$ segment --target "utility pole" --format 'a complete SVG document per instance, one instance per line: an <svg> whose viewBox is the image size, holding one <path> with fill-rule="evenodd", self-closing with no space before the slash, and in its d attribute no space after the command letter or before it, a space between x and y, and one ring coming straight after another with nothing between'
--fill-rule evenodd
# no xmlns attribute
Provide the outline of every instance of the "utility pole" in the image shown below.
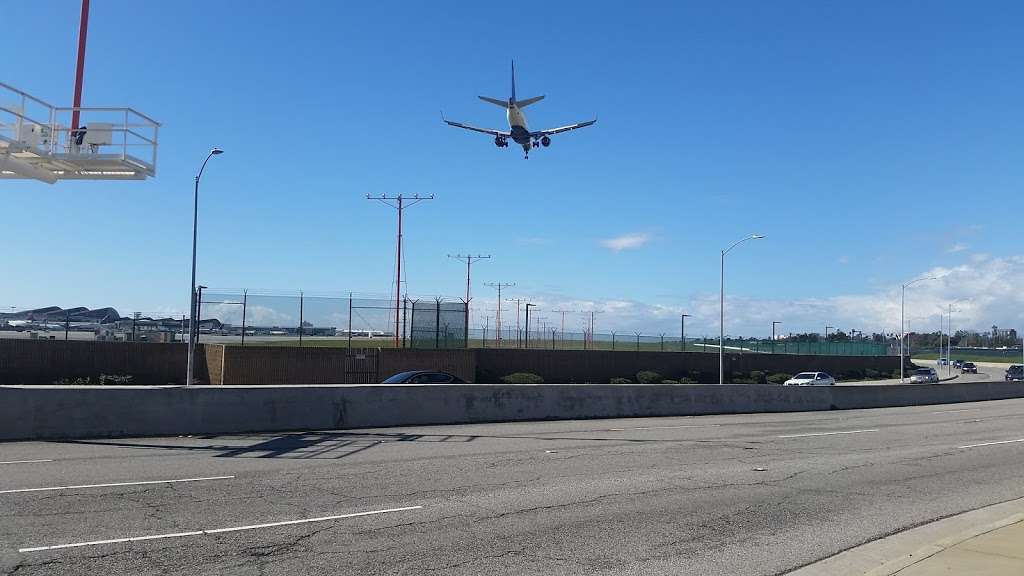
<svg viewBox="0 0 1024 576"><path fill-rule="evenodd" d="M141 317L141 312L134 312L132 316L132 342L136 341L136 328L137 322Z"/></svg>
<svg viewBox="0 0 1024 576"><path fill-rule="evenodd" d="M558 313L561 317L560 324L560 329L561 337L564 347L565 335L565 313L575 313L578 311L572 310L552 310L552 312Z"/></svg>
<svg viewBox="0 0 1024 576"><path fill-rule="evenodd" d="M589 339L590 348L593 349L594 345L595 327L596 326L595 317L598 314L604 313L604 311L589 310L591 311L584 311L584 315L589 312L589 334L584 337L584 349L585 348Z"/></svg>
<svg viewBox="0 0 1024 576"><path fill-rule="evenodd" d="M783 323L780 321L772 321L772 353L776 352L775 351L776 333L776 325Z"/></svg>
<svg viewBox="0 0 1024 576"><path fill-rule="evenodd" d="M514 287L516 283L509 283L498 282L494 283L485 283L485 286L492 287L497 289L498 299L496 315L495 332L496 337L495 338L497 347L501 347L501 304L502 300L501 296L502 288L507 287Z"/></svg>
<svg viewBox="0 0 1024 576"><path fill-rule="evenodd" d="M477 261L491 258L491 255L465 255L461 254L453 255L449 254L448 257L462 261L466 263L466 293L465 302L466 306L465 325L466 338L468 348L468 338L470 321L471 282L470 284L471 274L471 267L473 263Z"/></svg>
<svg viewBox="0 0 1024 576"><path fill-rule="evenodd" d="M367 194L365 199L378 201L397 210L396 266L395 293L395 301L394 344L395 348L399 348L399 308L401 300L401 278L402 248L402 226L404 209L412 206L422 201L435 199L433 194L422 197L415 193L411 198L402 195L390 196L383 194L379 196L372 196Z"/></svg>

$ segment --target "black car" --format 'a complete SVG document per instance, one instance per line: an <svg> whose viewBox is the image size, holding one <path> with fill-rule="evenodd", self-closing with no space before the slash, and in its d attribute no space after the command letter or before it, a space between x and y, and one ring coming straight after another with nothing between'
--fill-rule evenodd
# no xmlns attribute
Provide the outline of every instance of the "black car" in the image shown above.
<svg viewBox="0 0 1024 576"><path fill-rule="evenodd" d="M1006 370L1005 377L1005 381L1024 381L1024 365L1012 365Z"/></svg>
<svg viewBox="0 0 1024 576"><path fill-rule="evenodd" d="M970 373L977 374L978 372L977 366L971 362L964 362L961 367L961 373Z"/></svg>
<svg viewBox="0 0 1024 576"><path fill-rule="evenodd" d="M418 384L427 384L466 383L463 380L449 373L437 371L409 371L396 374L384 380L382 383L387 384L397 384L401 383Z"/></svg>

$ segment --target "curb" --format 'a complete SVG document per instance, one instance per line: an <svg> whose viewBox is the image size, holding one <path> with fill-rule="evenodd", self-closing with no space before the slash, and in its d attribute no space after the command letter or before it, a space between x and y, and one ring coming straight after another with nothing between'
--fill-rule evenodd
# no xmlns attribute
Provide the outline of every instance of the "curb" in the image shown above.
<svg viewBox="0 0 1024 576"><path fill-rule="evenodd" d="M786 573L789 576L830 576L836 574L854 574L864 576L889 576L975 537L1024 521L1024 497L948 517L905 530L861 545Z"/></svg>

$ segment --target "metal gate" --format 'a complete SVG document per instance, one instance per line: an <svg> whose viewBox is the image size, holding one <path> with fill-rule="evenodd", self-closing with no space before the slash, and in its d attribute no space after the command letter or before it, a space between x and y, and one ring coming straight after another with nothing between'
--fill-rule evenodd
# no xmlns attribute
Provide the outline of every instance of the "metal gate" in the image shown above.
<svg viewBox="0 0 1024 576"><path fill-rule="evenodd" d="M344 359L344 374L343 383L350 384L379 383L379 348L353 348L347 350Z"/></svg>

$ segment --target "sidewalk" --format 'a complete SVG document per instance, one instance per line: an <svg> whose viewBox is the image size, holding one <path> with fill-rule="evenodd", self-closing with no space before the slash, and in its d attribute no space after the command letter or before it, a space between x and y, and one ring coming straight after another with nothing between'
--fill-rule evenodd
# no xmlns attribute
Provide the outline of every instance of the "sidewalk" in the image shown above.
<svg viewBox="0 0 1024 576"><path fill-rule="evenodd" d="M961 574L999 576L1024 575L1024 518L1017 522L971 538L943 549L934 555L925 558L898 571L899 576L923 576ZM894 572L884 572L879 574L894 574Z"/></svg>
<svg viewBox="0 0 1024 576"><path fill-rule="evenodd" d="M822 576L847 575L870 576L928 576L945 575L1024 576L1024 498L983 508L943 519L870 542L790 572L788 576Z"/></svg>

